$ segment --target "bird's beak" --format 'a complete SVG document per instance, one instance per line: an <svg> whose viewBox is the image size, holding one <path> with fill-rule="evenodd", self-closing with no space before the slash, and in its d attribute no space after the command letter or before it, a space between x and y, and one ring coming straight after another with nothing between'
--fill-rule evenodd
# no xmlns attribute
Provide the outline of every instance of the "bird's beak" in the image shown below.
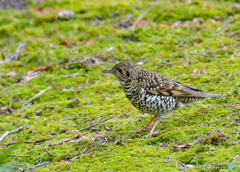
<svg viewBox="0 0 240 172"><path fill-rule="evenodd" d="M103 73L112 73L112 69L106 69L101 72Z"/></svg>

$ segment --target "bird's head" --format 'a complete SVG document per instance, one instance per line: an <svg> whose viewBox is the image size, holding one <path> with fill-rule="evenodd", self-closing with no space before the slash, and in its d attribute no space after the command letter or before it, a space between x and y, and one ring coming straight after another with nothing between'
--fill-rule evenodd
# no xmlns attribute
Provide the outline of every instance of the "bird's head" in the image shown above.
<svg viewBox="0 0 240 172"><path fill-rule="evenodd" d="M138 71L139 69L130 63L126 62L121 62L117 64L111 69L106 69L101 72L106 73L110 73L114 75L121 81L125 81L133 79L138 76Z"/></svg>

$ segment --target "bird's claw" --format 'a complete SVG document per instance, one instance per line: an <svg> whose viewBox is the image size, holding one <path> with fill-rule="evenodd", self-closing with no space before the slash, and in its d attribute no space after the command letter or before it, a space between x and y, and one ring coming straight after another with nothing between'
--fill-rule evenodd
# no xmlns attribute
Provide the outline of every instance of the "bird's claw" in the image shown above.
<svg viewBox="0 0 240 172"><path fill-rule="evenodd" d="M151 132L146 136L145 135L146 140L148 138L151 138L153 133Z"/></svg>

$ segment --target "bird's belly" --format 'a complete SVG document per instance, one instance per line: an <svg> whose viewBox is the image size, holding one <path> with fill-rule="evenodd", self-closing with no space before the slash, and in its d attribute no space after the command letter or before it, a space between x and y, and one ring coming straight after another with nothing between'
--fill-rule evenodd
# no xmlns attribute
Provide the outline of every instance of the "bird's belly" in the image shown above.
<svg viewBox="0 0 240 172"><path fill-rule="evenodd" d="M148 93L144 90L142 90L139 92L141 93L136 95L132 94L126 94L131 103L138 109L143 112L145 113L156 114L160 114L164 113L169 112L177 108L177 106L178 100L175 98L170 96L166 96L154 95Z"/></svg>

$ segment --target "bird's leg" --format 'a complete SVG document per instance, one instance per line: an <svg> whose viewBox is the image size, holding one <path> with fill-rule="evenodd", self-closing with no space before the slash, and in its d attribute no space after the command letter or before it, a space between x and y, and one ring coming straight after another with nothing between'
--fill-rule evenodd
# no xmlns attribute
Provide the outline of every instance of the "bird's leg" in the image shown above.
<svg viewBox="0 0 240 172"><path fill-rule="evenodd" d="M150 128L149 127L150 123L158 116L154 116L143 128L144 129L152 129Z"/></svg>
<svg viewBox="0 0 240 172"><path fill-rule="evenodd" d="M135 132L139 132L145 129L152 129L149 127L150 123L158 116L154 116L142 129L138 129L137 131L132 131Z"/></svg>
<svg viewBox="0 0 240 172"><path fill-rule="evenodd" d="M154 125L152 129L148 135L147 134L146 138L151 138L152 134L153 134L154 130L159 122L161 121L161 116L157 116L157 120Z"/></svg>

